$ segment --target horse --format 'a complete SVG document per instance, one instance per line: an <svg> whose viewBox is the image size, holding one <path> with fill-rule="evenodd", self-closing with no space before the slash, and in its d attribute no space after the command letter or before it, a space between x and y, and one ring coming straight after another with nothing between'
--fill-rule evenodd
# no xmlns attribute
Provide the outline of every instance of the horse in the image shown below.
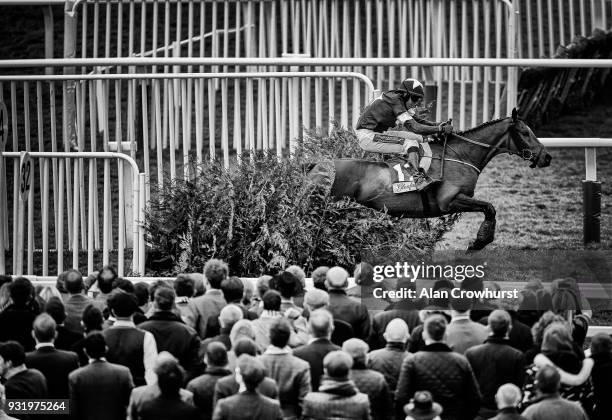
<svg viewBox="0 0 612 420"><path fill-rule="evenodd" d="M383 162L355 159L337 159L333 161L334 174L330 192L334 198L352 198L362 205L402 218L426 218L468 212L480 212L484 214L484 219L479 228L475 240L470 243L468 250L480 250L493 241L495 235L496 211L493 205L489 202L474 198L475 187L480 173L495 156L504 153L518 156L530 162L530 168L550 166L551 156L524 121L518 118L517 110L513 109L511 116L487 122L462 132L447 135L445 148L440 142L431 143L431 164L429 173L432 178L441 178L441 181L420 192L416 191L397 194L393 192L393 184L400 180L399 174L388 164ZM320 182L324 164L320 162L312 166L307 174L313 182Z"/></svg>

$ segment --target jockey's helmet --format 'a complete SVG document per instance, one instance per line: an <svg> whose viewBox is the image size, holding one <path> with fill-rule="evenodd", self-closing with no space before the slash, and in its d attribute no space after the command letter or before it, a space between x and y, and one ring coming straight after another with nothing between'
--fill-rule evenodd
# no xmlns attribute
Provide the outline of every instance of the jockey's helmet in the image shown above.
<svg viewBox="0 0 612 420"><path fill-rule="evenodd" d="M402 82L401 86L401 90L405 91L410 95L415 96L419 98L424 98L424 88L421 82L415 79L411 78L407 78Z"/></svg>

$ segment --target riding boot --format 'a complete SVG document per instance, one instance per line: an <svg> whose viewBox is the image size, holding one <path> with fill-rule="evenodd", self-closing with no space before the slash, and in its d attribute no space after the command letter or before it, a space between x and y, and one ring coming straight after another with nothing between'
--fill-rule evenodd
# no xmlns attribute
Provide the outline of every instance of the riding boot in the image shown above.
<svg viewBox="0 0 612 420"><path fill-rule="evenodd" d="M428 176L419 166L419 156L418 152L409 152L407 155L407 159L410 166L412 170L412 176L415 182L415 185L418 191L425 189L435 181Z"/></svg>

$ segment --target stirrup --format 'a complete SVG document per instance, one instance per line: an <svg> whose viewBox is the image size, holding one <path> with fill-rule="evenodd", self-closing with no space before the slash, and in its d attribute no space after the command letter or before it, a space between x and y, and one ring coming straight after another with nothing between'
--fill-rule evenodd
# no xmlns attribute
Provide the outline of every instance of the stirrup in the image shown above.
<svg viewBox="0 0 612 420"><path fill-rule="evenodd" d="M440 182L440 180L438 179L433 179L426 174L422 172L418 171L418 175L413 175L413 179L414 179L416 186L417 191L421 191L432 185Z"/></svg>

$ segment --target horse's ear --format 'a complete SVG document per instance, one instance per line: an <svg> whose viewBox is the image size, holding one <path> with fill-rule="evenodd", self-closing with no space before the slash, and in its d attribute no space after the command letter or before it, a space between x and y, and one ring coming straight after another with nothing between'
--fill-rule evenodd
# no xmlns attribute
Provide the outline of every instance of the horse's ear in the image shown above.
<svg viewBox="0 0 612 420"><path fill-rule="evenodd" d="M512 118L514 122L517 122L518 118L518 112L516 108L513 108L512 113Z"/></svg>

